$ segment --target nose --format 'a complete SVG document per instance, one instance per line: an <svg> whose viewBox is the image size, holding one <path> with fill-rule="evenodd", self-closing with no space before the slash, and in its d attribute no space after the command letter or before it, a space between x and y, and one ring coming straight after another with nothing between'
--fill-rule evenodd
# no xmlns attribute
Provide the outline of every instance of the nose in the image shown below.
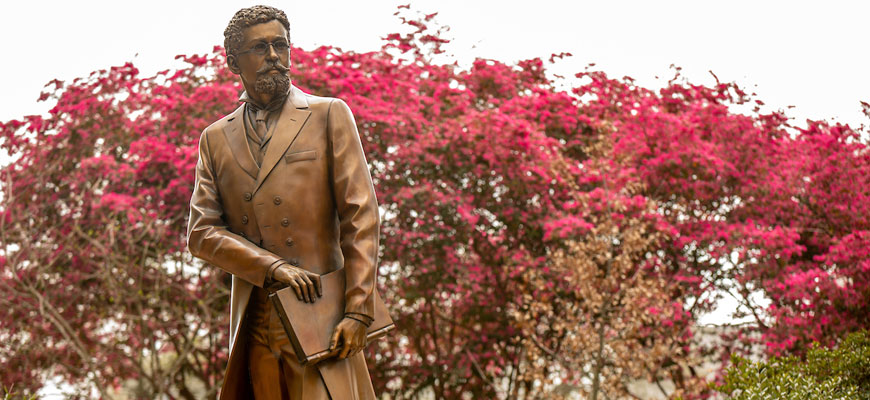
<svg viewBox="0 0 870 400"><path fill-rule="evenodd" d="M278 55L277 52L272 44L269 44L267 53L266 54L267 59L269 59L273 60L278 59Z"/></svg>

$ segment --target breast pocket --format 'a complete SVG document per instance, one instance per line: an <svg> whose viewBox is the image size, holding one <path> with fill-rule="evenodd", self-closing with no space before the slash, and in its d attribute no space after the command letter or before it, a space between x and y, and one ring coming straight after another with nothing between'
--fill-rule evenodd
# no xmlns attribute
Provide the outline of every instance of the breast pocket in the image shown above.
<svg viewBox="0 0 870 400"><path fill-rule="evenodd" d="M286 154L284 157L285 163L289 163L306 160L311 160L316 159L316 150L310 150L308 151L303 151Z"/></svg>

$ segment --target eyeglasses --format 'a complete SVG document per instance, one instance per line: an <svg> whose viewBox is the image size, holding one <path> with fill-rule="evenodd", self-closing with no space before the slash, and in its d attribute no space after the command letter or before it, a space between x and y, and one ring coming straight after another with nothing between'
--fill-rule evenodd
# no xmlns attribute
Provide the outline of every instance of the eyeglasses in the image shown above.
<svg viewBox="0 0 870 400"><path fill-rule="evenodd" d="M277 53L281 53L289 51L289 43L285 40L278 40L271 43L261 42L258 43L249 49L247 50L236 53L238 55L253 53L259 56L265 56L269 51L270 47L274 49Z"/></svg>

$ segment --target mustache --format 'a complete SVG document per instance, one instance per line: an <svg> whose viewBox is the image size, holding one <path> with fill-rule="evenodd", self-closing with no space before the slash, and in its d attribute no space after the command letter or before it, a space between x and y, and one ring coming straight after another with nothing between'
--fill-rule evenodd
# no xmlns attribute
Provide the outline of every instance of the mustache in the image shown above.
<svg viewBox="0 0 870 400"><path fill-rule="evenodd" d="M281 64L281 63L277 61L275 62L268 63L264 65L264 66L257 70L257 74L264 74L270 71L270 70L274 69L282 73L285 73L289 71L288 67Z"/></svg>

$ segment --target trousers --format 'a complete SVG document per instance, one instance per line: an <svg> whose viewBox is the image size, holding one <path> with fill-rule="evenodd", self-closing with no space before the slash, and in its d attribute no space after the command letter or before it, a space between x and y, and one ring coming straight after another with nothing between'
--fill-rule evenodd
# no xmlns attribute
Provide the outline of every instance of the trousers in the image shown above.
<svg viewBox="0 0 870 400"><path fill-rule="evenodd" d="M248 357L248 368L256 400L330 400L330 396L317 366L304 366L299 363L292 345L276 312L264 289L255 287L252 293L247 313Z"/></svg>

